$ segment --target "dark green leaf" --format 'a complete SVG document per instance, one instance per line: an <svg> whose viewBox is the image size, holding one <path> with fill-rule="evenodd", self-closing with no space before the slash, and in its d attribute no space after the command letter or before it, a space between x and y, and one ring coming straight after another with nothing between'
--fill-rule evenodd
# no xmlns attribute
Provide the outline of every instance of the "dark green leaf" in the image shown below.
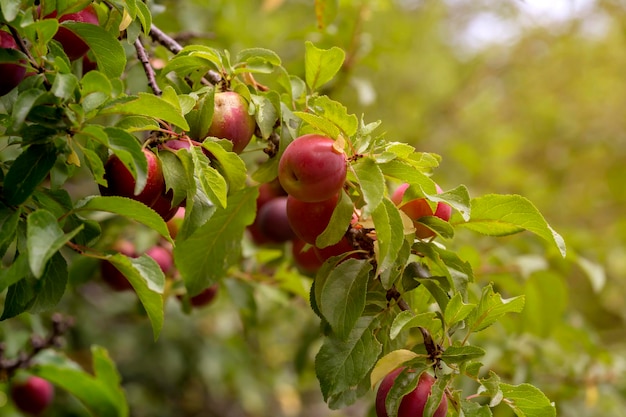
<svg viewBox="0 0 626 417"><path fill-rule="evenodd" d="M331 336L327 337L317 355L315 361L315 367L324 399L329 403L333 402L333 399L355 389L365 380L369 384L368 377L371 370L374 366L383 347L376 339L370 326L372 323L373 317L364 316L359 318L356 324L346 339L341 339Z"/></svg>
<svg viewBox="0 0 626 417"><path fill-rule="evenodd" d="M67 263L64 257L57 251L47 264L44 272L35 285L35 296L33 303L29 309L31 313L39 313L51 310L59 303L65 291L68 279L68 272Z"/></svg>
<svg viewBox="0 0 626 417"><path fill-rule="evenodd" d="M11 205L19 205L28 199L38 185L44 180L56 161L56 153L55 149L52 145L44 144L35 144L30 146L14 161L5 178L4 185L4 194L7 202Z"/></svg>
<svg viewBox="0 0 626 417"><path fill-rule="evenodd" d="M4 303L4 309L0 321L15 317L27 311L31 307L35 300L35 284L34 279L25 278L18 281L9 287L6 296Z"/></svg>
<svg viewBox="0 0 626 417"><path fill-rule="evenodd" d="M347 337L363 312L365 305L366 295L370 272L372 268L371 264L366 260L348 259L335 267L325 280L321 293L321 297L317 301L320 311L340 340Z"/></svg>

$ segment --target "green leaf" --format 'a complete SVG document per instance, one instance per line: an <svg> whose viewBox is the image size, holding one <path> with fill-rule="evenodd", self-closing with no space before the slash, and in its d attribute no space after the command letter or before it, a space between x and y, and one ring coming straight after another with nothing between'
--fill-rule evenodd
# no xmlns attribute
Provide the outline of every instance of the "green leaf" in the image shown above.
<svg viewBox="0 0 626 417"><path fill-rule="evenodd" d="M131 258L118 253L104 257L104 259L114 265L128 280L135 291L147 314L151 322L155 340L157 339L162 328L164 319L163 293L165 284L165 277L160 267L153 258L145 254L137 258Z"/></svg>
<svg viewBox="0 0 626 417"><path fill-rule="evenodd" d="M389 417L397 417L400 404L404 396L413 391L417 387L420 375L429 367L427 364L420 364L410 369L406 368L398 374L388 392L385 402L385 408Z"/></svg>
<svg viewBox="0 0 626 417"><path fill-rule="evenodd" d="M9 287L6 296L4 303L4 309L0 321L15 317L24 312L27 311L34 302L35 298L35 287L33 282L28 279L21 279Z"/></svg>
<svg viewBox="0 0 626 417"><path fill-rule="evenodd" d="M329 137L334 139L338 138L341 132L339 128L333 123L327 119L321 116L316 115L311 113L299 111L292 113L314 128Z"/></svg>
<svg viewBox="0 0 626 417"><path fill-rule="evenodd" d="M70 393L82 403L92 415L100 417L127 417L129 412L125 397L115 366L104 349L94 345L91 349L93 360L93 367L95 375L90 374L82 369L79 365L60 353L50 350L44 351L36 357L35 366L31 369L35 374L47 380Z"/></svg>
<svg viewBox="0 0 626 417"><path fill-rule="evenodd" d="M464 417L492 417L493 415L488 405L482 405L463 399L461 401L461 407Z"/></svg>
<svg viewBox="0 0 626 417"><path fill-rule="evenodd" d="M360 159L354 164L351 167L358 180L360 190L366 204L362 208L362 214L366 219L371 213L377 209L378 205L382 203L386 187L384 176L375 160L369 157L365 157Z"/></svg>
<svg viewBox="0 0 626 417"><path fill-rule="evenodd" d="M353 114L348 114L347 108L339 102L332 100L326 96L321 96L314 99L310 105L313 111L318 115L331 122L341 130L348 137L353 136L357 131L359 124L358 118Z"/></svg>
<svg viewBox="0 0 626 417"><path fill-rule="evenodd" d="M393 339L397 338L402 331L418 327L423 327L436 334L441 327L441 323L435 312L425 312L416 314L411 311L403 311L397 314L392 323L390 330L390 338Z"/></svg>
<svg viewBox="0 0 626 417"><path fill-rule="evenodd" d="M56 152L54 147L49 144L35 144L30 146L18 156L7 173L4 182L4 195L8 204L13 205L17 205L21 204L28 199L38 185L44 180L56 161Z"/></svg>
<svg viewBox="0 0 626 417"><path fill-rule="evenodd" d="M470 208L471 206L469 192L464 185L459 185L458 187L440 194L429 194L425 193L425 196L430 200L434 202L441 202L446 203L459 212L465 221L470 221Z"/></svg>
<svg viewBox="0 0 626 417"><path fill-rule="evenodd" d="M315 245L319 248L324 248L339 242L344 235L351 221L354 210L354 205L346 192L341 190L339 200L332 214L329 222L324 231L316 238Z"/></svg>
<svg viewBox="0 0 626 417"><path fill-rule="evenodd" d="M11 22L15 19L18 14L20 10L21 2L20 0L0 0L0 9L4 18L7 22Z"/></svg>
<svg viewBox="0 0 626 417"><path fill-rule="evenodd" d="M65 292L66 286L68 279L68 269L66 259L57 251L47 264L44 272L40 279L35 283L35 297L30 307L30 312L35 314L51 310L56 307Z"/></svg>
<svg viewBox="0 0 626 417"><path fill-rule="evenodd" d="M228 187L225 179L216 169L212 167L201 149L193 147L190 150L194 166L194 174L197 179L199 184L206 195L209 196L213 203L222 207L226 207L227 201Z"/></svg>
<svg viewBox="0 0 626 417"><path fill-rule="evenodd" d="M477 332L485 329L493 324L503 316L508 313L514 312L518 313L522 311L524 307L525 300L524 296L520 296L507 299L502 299L500 293L494 293L492 286L490 285L483 288L481 299L475 309L469 315L467 319L468 332Z"/></svg>
<svg viewBox="0 0 626 417"><path fill-rule="evenodd" d="M281 65L281 58L273 51L268 49L262 48L248 48L250 49L245 49L239 52L236 57L236 62L253 62L261 60L269 63L275 66Z"/></svg>
<svg viewBox="0 0 626 417"><path fill-rule="evenodd" d="M261 137L264 139L268 138L274 130L274 127L279 117L279 113L273 102L279 103L280 103L280 98L277 93L273 93L268 93L263 96L257 95L253 95L251 99L255 107L255 115L256 123L261 133ZM273 94L274 102L272 101L271 94Z"/></svg>
<svg viewBox="0 0 626 417"><path fill-rule="evenodd" d="M443 353L441 359L448 364L457 364L479 358L485 355L486 351L483 349L477 346L466 345L462 346L458 345L452 345L447 348Z"/></svg>
<svg viewBox="0 0 626 417"><path fill-rule="evenodd" d="M245 228L254 221L258 191L256 187L250 187L237 191L229 196L226 207L219 207L207 222L184 240L177 239L177 244L174 250L176 265L184 280L188 291L191 297L224 277L229 267L236 264L240 258L241 243Z"/></svg>
<svg viewBox="0 0 626 417"><path fill-rule="evenodd" d="M483 234L494 236L505 236L527 230L556 245L562 256L566 256L566 248L563 238L551 228L536 207L527 199L518 195L504 195L490 194L471 200L471 217L469 221L458 225Z"/></svg>
<svg viewBox="0 0 626 417"><path fill-rule="evenodd" d="M205 94L201 95L196 104L196 107L189 112L185 116L188 121L190 128L189 135L193 138L204 138L208 136L208 132L212 121L214 110L214 90L212 89Z"/></svg>
<svg viewBox="0 0 626 417"><path fill-rule="evenodd" d="M31 273L28 261L28 256L26 252L19 254L7 269L0 269L0 292L3 292L7 288L24 278L31 275Z"/></svg>
<svg viewBox="0 0 626 417"><path fill-rule="evenodd" d="M514 412L517 417L556 417L556 409L544 393L537 388L529 384L512 385L501 383L500 388L504 397L509 401L504 401Z"/></svg>
<svg viewBox="0 0 626 417"><path fill-rule="evenodd" d="M335 267L324 281L321 291L321 297L317 301L319 310L327 321L339 339L343 339L347 337L363 312L365 305L369 274L372 268L371 264L366 260L348 259Z"/></svg>
<svg viewBox="0 0 626 417"><path fill-rule="evenodd" d="M66 74L58 73L55 74L53 83L50 91L57 97L62 99L67 100L73 96L75 91L78 86L78 80L75 75L71 74Z"/></svg>
<svg viewBox="0 0 626 417"><path fill-rule="evenodd" d="M469 314L476 306L473 304L465 304L462 299L461 292L457 292L450 300L447 305L444 314L444 320L448 328L465 319Z"/></svg>
<svg viewBox="0 0 626 417"><path fill-rule="evenodd" d="M370 384L372 389L388 374L399 367L404 363L418 357L419 355L411 350L403 349L398 349L387 354L378 360L370 376Z"/></svg>
<svg viewBox="0 0 626 417"><path fill-rule="evenodd" d="M13 120L12 130L19 131L23 125L27 117L40 98L42 98L46 93L38 88L34 88L20 92L20 93L13 107L11 116Z"/></svg>
<svg viewBox="0 0 626 417"><path fill-rule="evenodd" d="M126 55L124 49L119 41L111 34L104 29L97 25L79 22L67 21L62 23L62 26L66 27L76 34L87 43L95 57L99 71L105 74L108 78L113 79L121 77L126 65Z"/></svg>
<svg viewBox="0 0 626 417"><path fill-rule="evenodd" d="M246 186L246 181L247 177L246 173L247 169L244 161L236 153L227 151L217 143L207 140L201 145L210 152L213 157L210 161L227 181L229 192L240 190Z"/></svg>
<svg viewBox="0 0 626 417"><path fill-rule="evenodd" d="M108 197L98 196L91 196L77 202L74 210L79 213L83 211L102 211L112 213L123 216L136 221L154 230L170 242L173 242L165 223L159 214L142 203L128 198L113 196Z"/></svg>
<svg viewBox="0 0 626 417"><path fill-rule="evenodd" d="M346 339L341 339L331 336L327 337L315 358L315 368L324 399L330 404L333 404L335 399L350 391L354 391L364 380L369 385L369 373L374 366L382 349L382 345L377 341L371 328L373 317L364 316L359 318L356 324Z"/></svg>
<svg viewBox="0 0 626 417"><path fill-rule="evenodd" d="M376 231L375 249L378 268L376 274L379 275L386 270L394 265L402 247L405 238L404 231L403 222L398 210L390 200L384 198L383 204L379 204L377 208L373 211L372 216ZM390 283L382 283L386 288L390 288Z"/></svg>
<svg viewBox="0 0 626 417"><path fill-rule="evenodd" d="M22 212L21 209L13 210L5 206L0 203L0 258L3 257L8 247L14 240L19 220Z"/></svg>
<svg viewBox="0 0 626 417"><path fill-rule="evenodd" d="M82 227L77 228L68 234L64 234L62 229L58 224L55 216L47 210L40 209L33 212L27 217L27 246L29 257L29 262L32 273L37 278L41 277L47 262L57 252L80 231Z"/></svg>
<svg viewBox="0 0 626 417"><path fill-rule="evenodd" d="M184 130L189 130L189 126L180 110L167 101L153 94L139 92L138 96L131 96L121 100L115 101L100 111L100 114L105 115L114 114L141 115L151 117L157 120L162 120L173 124Z"/></svg>
<svg viewBox="0 0 626 417"><path fill-rule="evenodd" d="M345 58L345 53L342 49L335 47L325 50L318 48L308 40L305 44L305 77L306 83L310 90L314 91L332 79L341 68Z"/></svg>

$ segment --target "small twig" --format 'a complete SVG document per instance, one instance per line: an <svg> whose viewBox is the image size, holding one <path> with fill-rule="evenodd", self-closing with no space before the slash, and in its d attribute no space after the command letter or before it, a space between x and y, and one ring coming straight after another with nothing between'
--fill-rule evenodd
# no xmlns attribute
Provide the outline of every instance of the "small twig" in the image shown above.
<svg viewBox="0 0 626 417"><path fill-rule="evenodd" d="M30 352L20 351L15 358L10 359L4 358L4 352L5 348L3 344L0 344L0 380L5 380L11 378L18 369L25 368L30 366L34 357L43 350L49 348L58 348L62 346L62 339L64 335L74 324L74 319L70 317L66 318L57 313L52 316L52 330L48 337L43 337L36 335L31 335L31 343L32 349Z"/></svg>
<svg viewBox="0 0 626 417"><path fill-rule="evenodd" d="M150 30L150 36L152 40L166 47L171 53L177 54L183 49L182 45L170 36L166 34L156 26L152 23ZM209 70L207 74L208 78L203 78L203 83L213 85L218 85L222 80L221 76L217 71Z"/></svg>
<svg viewBox="0 0 626 417"><path fill-rule="evenodd" d="M425 347L429 357L435 361L435 365L436 367L440 359L441 354L443 351L442 347L433 340L432 336L429 331L425 328L421 326L417 326L422 335ZM387 300L394 299L399 307L402 311L412 311L412 310L406 301L402 297L395 287L393 287L387 291Z"/></svg>
<svg viewBox="0 0 626 417"><path fill-rule="evenodd" d="M11 34L19 48L21 52L23 52L28 58L32 66L38 69L39 72L42 72L42 70L37 63L37 62L31 53L24 41L19 35L15 28L9 25L9 29Z"/></svg>
<svg viewBox="0 0 626 417"><path fill-rule="evenodd" d="M134 43L135 48L137 52L137 56L142 64L148 80L148 83L155 95L160 96L162 95L162 91L159 87L156 81L156 75L154 69L151 65L148 56L144 47L139 38L138 37Z"/></svg>

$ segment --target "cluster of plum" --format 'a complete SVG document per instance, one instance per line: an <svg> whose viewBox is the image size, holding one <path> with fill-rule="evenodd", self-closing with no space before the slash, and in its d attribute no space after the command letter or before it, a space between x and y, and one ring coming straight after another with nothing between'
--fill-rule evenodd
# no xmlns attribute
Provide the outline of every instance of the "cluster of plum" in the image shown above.
<svg viewBox="0 0 626 417"><path fill-rule="evenodd" d="M119 196L129 198L140 202L151 208L166 221L171 235L175 236L184 213L185 199L175 204L173 190L167 188L159 157L148 146L141 149L147 161L146 184L138 194L135 193L136 181L132 173L115 153L109 157L104 166L107 186L100 186L100 193L105 196ZM252 139L256 125L255 118L248 113L248 103L244 97L232 91L215 92L214 101L214 111L211 125L205 137L197 140L203 140L210 136L231 141L233 152L241 153ZM145 251L147 255L153 257L167 276L176 276L171 247L162 242ZM127 279L109 262L103 261L101 267L101 276L114 290L121 291L133 289ZM164 141L158 145L159 152L175 152L195 146L202 147L200 142L185 136ZM218 287L215 285L190 298L190 304L195 307L206 305L215 297ZM113 249L127 256L133 257L138 256L132 243L127 241L118 241ZM203 153L210 163L212 155L203 147Z"/></svg>
<svg viewBox="0 0 626 417"><path fill-rule="evenodd" d="M256 244L292 242L292 251L295 262L303 271L313 273L329 258L356 250L351 242L345 237L336 244L322 248L316 245L317 238L328 227L346 179L347 163L345 152L336 146L335 140L318 134L307 134L297 138L286 147L279 161L278 174L278 181L261 184L257 205L257 217L249 229Z"/></svg>
<svg viewBox="0 0 626 417"><path fill-rule="evenodd" d="M173 203L173 190L167 189L159 157L150 149L145 146L142 150L147 162L147 174L145 187L139 193L135 194L136 181L133 175L118 156L114 154L109 157L104 166L107 186L100 186L101 195L127 197L143 203L154 210L166 221L170 220L184 203L184 200L175 205ZM244 97L235 92L228 91L214 93L214 110L212 122L206 136L197 139L201 141L209 137L214 137L231 141L233 145L233 151L240 154L251 140L256 127L256 123L253 116L248 113L248 103ZM168 140L159 145L159 150L175 152L181 149L188 149L192 146L201 146L199 141L184 137ZM203 148L204 155L211 159L210 153Z"/></svg>
<svg viewBox="0 0 626 417"><path fill-rule="evenodd" d="M72 61L82 59L83 71L85 73L92 69L95 69L96 65L88 56L89 46L78 36L73 32L64 26L60 26L53 39L60 43L67 57ZM0 96L6 94L14 89L30 73L27 73L27 62L23 59L18 59L15 63L11 62L6 62L0 63L0 77L3 81L0 87ZM88 5L87 7L77 12L63 15L58 18L58 22L72 21L97 25L99 24L98 17L92 6ZM11 50L20 50L13 36L8 31L0 30L0 48ZM56 18L56 11L51 14L43 18Z"/></svg>

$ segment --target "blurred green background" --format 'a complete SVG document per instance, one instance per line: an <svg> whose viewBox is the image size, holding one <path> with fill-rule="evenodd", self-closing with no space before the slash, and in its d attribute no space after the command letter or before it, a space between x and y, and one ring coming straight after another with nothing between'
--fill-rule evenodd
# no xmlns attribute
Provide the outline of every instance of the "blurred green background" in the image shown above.
<svg viewBox="0 0 626 417"><path fill-rule="evenodd" d="M475 342L489 349L484 368L493 369L508 383L530 382L540 387L557 404L559 417L626 416L626 341L624 301L626 290L626 6L617 1L558 2L569 17L556 16L545 10L533 13L529 3L513 0L343 0L325 3L317 19L314 2L302 0L175 0L155 2L155 23L166 32L177 34L180 43L202 43L235 52L252 46L276 50L291 73L303 75L304 40L311 40L319 47L339 46L347 52L346 66L326 92L368 122L381 120L387 139L411 143L419 150L437 153L443 158L434 178L445 190L464 183L473 197L488 193L520 194L531 200L569 245L567 258L529 234L499 239L484 238L463 230L448 244L473 264L479 283L493 282L503 296L527 295L526 310L483 332ZM138 311L132 294L114 294L98 283L75 286L83 297L61 306L61 310L77 312L81 318L68 340L70 346L87 349L92 342L107 347L123 375L133 416L308 417L371 416L372 394L346 410L330 411L322 401L312 365L319 345L317 320L307 305L306 290L288 271L271 278L252 267L243 266L247 279L227 279L215 304L186 316L174 299L169 302L163 336L154 344L149 326ZM62 415L84 415L69 397L56 400L66 402ZM507 408L496 407L496 416L513 416ZM128 83L144 83L139 69ZM271 251L252 255L273 258ZM471 394L477 388L469 384L464 388Z"/></svg>

